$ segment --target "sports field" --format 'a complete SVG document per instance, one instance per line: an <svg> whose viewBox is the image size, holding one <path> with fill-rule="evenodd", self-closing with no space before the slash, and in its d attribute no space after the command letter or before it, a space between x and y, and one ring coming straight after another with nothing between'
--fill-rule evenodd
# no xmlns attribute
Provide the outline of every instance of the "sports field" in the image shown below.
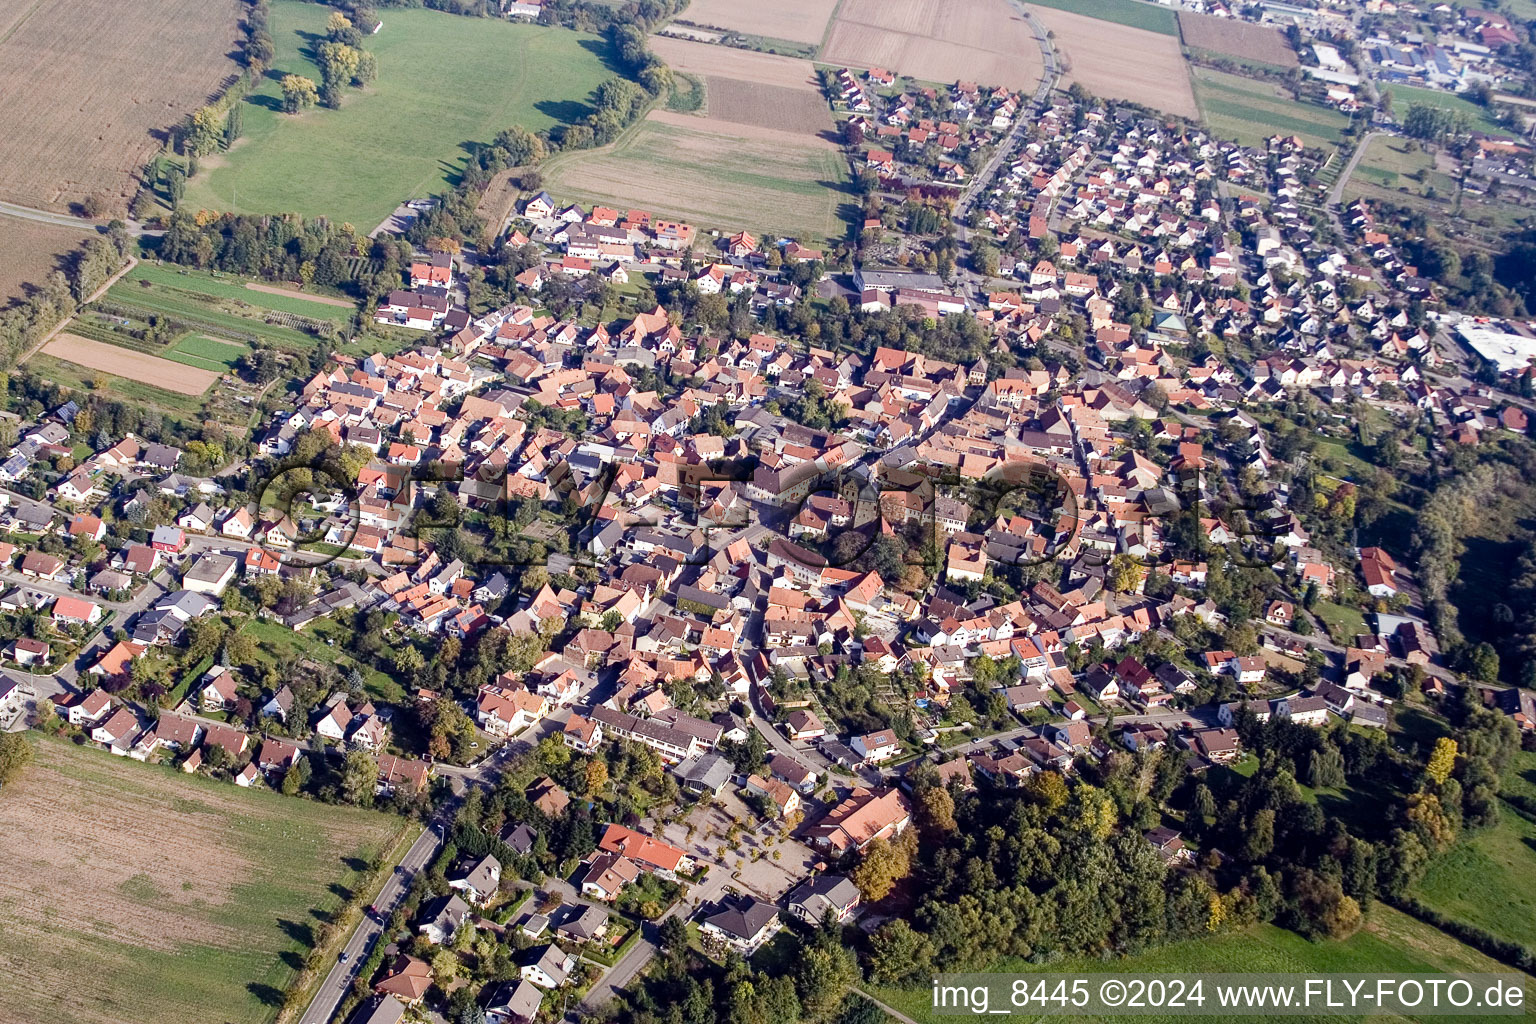
<svg viewBox="0 0 1536 1024"><path fill-rule="evenodd" d="M1265 924L1242 932L1169 945L1139 956L1121 959L1065 959L1038 965L1019 959L1005 960L991 966L988 971L1022 975L1071 976L1074 972L1127 975L1222 973L1357 973L1374 974L1516 973L1507 967L1435 929L1380 903L1375 903L1366 926L1347 940L1312 942L1292 932ZM921 1024L946 1024L957 1019L933 1012L931 987L908 989L869 987L870 993ZM1319 1014L1278 1017L1221 1015L1209 1019L1335 1024L1345 1018ZM1016 1014L1006 1019L1018 1022L1063 1021L1097 1022L1104 1017ZM1189 1015L1170 1014L1107 1018L1161 1024L1191 1020ZM1439 1021L1445 1017L1378 1015L1363 1019ZM1526 1006L1536 994L1536 983L1526 977ZM1531 1020L1531 1011L1522 1016L1502 1019Z"/></svg>
<svg viewBox="0 0 1536 1024"><path fill-rule="evenodd" d="M699 229L754 230L813 240L842 237L857 202L850 185L846 158L832 143L800 134L706 120L692 115L653 111L646 121L608 148L559 156L545 165L545 188L560 199L641 209L694 224Z"/></svg>
<svg viewBox="0 0 1536 1024"><path fill-rule="evenodd" d="M0 875L0 1019L11 1024L116 1024L130 1020L153 1020L158 1024L262 1024L271 1020L320 925L339 905L370 859L392 847L406 825L396 817L286 797L139 763L55 739L38 739L33 764L0 795L0 856L8 869Z"/></svg>
<svg viewBox="0 0 1536 1024"><path fill-rule="evenodd" d="M204 169L187 185L186 206L238 212L294 212L347 222L365 233L384 220L403 199L444 192L459 173L468 150L514 124L536 131L586 116L592 91L614 73L604 39L557 28L465 17L423 9L381 8L382 29L364 44L378 56L379 78L364 91L349 90L340 110L314 108L298 116L281 113L280 78L290 72L321 79L309 54L331 11L325 5L275 0L270 17L276 51L273 70L244 105L244 138L227 154L204 161Z"/></svg>
<svg viewBox="0 0 1536 1024"><path fill-rule="evenodd" d="M0 168L0 200L63 211L93 195L104 199L113 213L125 213L136 173L161 146L166 134L240 71L231 57L238 35L239 0L8 0L0 5Z"/></svg>
<svg viewBox="0 0 1536 1024"><path fill-rule="evenodd" d="M1195 93L1203 119L1214 135L1223 139L1234 139L1241 145L1262 148L1266 138L1278 134L1300 136L1308 146L1321 147L1337 146L1342 129L1350 123L1348 117L1326 107L1296 102L1279 87L1264 82L1201 67L1191 69Z"/></svg>
<svg viewBox="0 0 1536 1024"><path fill-rule="evenodd" d="M1176 14L1168 8L1142 0L1027 0L1031 7L1056 9L1126 26L1177 37L1179 33Z"/></svg>

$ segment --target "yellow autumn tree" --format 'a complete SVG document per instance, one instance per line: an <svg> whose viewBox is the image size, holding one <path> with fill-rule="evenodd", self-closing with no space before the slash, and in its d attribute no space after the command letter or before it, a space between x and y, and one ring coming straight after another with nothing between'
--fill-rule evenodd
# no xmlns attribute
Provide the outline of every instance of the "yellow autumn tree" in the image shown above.
<svg viewBox="0 0 1536 1024"><path fill-rule="evenodd" d="M1443 786L1454 770L1458 749L1456 741L1448 737L1441 737L1437 741L1426 766L1426 772L1437 786Z"/></svg>

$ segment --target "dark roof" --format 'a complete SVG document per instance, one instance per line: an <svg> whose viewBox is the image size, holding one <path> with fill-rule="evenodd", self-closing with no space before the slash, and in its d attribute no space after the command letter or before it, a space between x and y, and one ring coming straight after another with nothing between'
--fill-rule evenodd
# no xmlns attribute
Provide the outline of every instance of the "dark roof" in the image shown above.
<svg viewBox="0 0 1536 1024"><path fill-rule="evenodd" d="M779 912L774 905L748 898L743 904L723 910L706 918L704 922L744 941L752 940Z"/></svg>

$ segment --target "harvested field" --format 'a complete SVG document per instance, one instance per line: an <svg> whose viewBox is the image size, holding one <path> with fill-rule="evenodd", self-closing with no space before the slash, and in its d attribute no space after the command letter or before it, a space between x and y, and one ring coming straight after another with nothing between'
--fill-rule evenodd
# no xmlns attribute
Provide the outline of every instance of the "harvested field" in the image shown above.
<svg viewBox="0 0 1536 1024"><path fill-rule="evenodd" d="M1183 42L1186 46L1228 56L1284 68L1299 67L1299 61L1285 36L1275 28L1237 20L1181 11L1178 15Z"/></svg>
<svg viewBox="0 0 1536 1024"><path fill-rule="evenodd" d="M789 57L744 50L654 34L649 41L651 47L671 68L685 73L706 77L725 77L772 86L809 91L821 97L820 83L815 68L810 61Z"/></svg>
<svg viewBox="0 0 1536 1024"><path fill-rule="evenodd" d="M1043 71L1039 46L1027 22L1004 0L844 0L821 58L824 63L865 67L880 66L914 78L941 83L961 80L1031 92L1039 84Z"/></svg>
<svg viewBox="0 0 1536 1024"><path fill-rule="evenodd" d="M769 38L816 44L820 43L837 4L837 0L777 0L773 3L766 3L761 0L692 0L683 13L683 18L691 24Z"/></svg>
<svg viewBox="0 0 1536 1024"><path fill-rule="evenodd" d="M239 0L37 0L31 4L11 3L12 12L0 14L0 60L0 167L6 168L0 198L26 205L62 211L92 195L103 195L117 212L124 211L138 171L159 148L167 131L205 102L239 70L230 57L237 39Z"/></svg>
<svg viewBox="0 0 1536 1024"><path fill-rule="evenodd" d="M23 297L23 284L40 285L54 269L62 269L61 264L94 233L86 229L73 229L40 223L30 220L0 216L0 307L6 306L12 299Z"/></svg>
<svg viewBox="0 0 1536 1024"><path fill-rule="evenodd" d="M707 119L788 132L814 134L831 131L834 123L828 106L821 96L801 90L742 81L734 78L710 77L706 80L706 111Z"/></svg>
<svg viewBox="0 0 1536 1024"><path fill-rule="evenodd" d="M1054 44L1066 72L1062 84L1080 83L1086 90L1102 98L1134 101L1167 113L1195 120L1200 116L1178 38L1043 6L1035 13L1054 35Z"/></svg>
<svg viewBox="0 0 1536 1024"><path fill-rule="evenodd" d="M34 761L0 798L0 855L8 867L0 881L0 964L0 1021L17 1024L110 1024L150 1018L161 1024L261 1024L271 1019L320 922L342 902L335 891L355 882L360 867L391 844L402 828L398 818L243 790L229 784L144 765L55 739L38 739Z"/></svg>
<svg viewBox="0 0 1536 1024"><path fill-rule="evenodd" d="M177 362L64 332L52 339L42 350L44 354L92 369L186 395L200 395L213 385L221 374L209 370L190 367Z"/></svg>
<svg viewBox="0 0 1536 1024"><path fill-rule="evenodd" d="M686 220L700 229L752 230L816 240L843 236L856 202L850 186L846 159L834 142L797 133L730 124L689 115L654 110L641 125L610 147L559 156L545 164L545 187L563 200L645 209L659 215Z"/></svg>

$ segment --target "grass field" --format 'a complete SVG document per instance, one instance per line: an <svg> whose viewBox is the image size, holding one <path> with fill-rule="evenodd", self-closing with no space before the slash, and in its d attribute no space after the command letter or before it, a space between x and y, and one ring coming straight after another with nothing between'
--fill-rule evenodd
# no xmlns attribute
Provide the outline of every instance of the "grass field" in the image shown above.
<svg viewBox="0 0 1536 1024"><path fill-rule="evenodd" d="M245 346L237 345L204 336L188 334L165 352L165 358L191 366L222 373L233 369L242 356L250 350Z"/></svg>
<svg viewBox="0 0 1536 1024"><path fill-rule="evenodd" d="M160 1024L261 1024L271 1020L320 923L341 905L370 858L392 847L406 826L396 817L237 788L228 783L140 764L59 740L38 738L34 763L0 797L0 850L8 869L0 879L0 962L0 1019L31 1024L102 1024L151 1019Z"/></svg>
<svg viewBox="0 0 1536 1024"><path fill-rule="evenodd" d="M997 962L989 970L1002 973L1064 975L1079 973L1149 974L1240 973L1512 973L1510 969L1448 936L1380 903L1373 905L1367 926L1344 942L1312 942L1276 926L1259 926L1241 933L1170 945L1141 956L1115 960L1069 959L1041 966L1013 959ZM937 1014L931 1009L932 991L926 987L918 989L869 988L874 996L922 1024L943 1024L956 1018ZM1342 1020L1327 1015L1274 1017L1223 1015L1222 1020L1274 1020L1325 1022ZM1190 1017L1171 1014L1108 1018L1155 1022L1182 1021ZM1007 1019L1020 1022L1069 1019L1057 1013L1048 1016L1017 1014ZM1373 1015L1368 1020L1435 1020L1440 1018ZM1529 1008L1536 985L1526 978L1526 1004ZM1073 1021L1089 1022L1100 1018L1072 1016Z"/></svg>
<svg viewBox="0 0 1536 1024"><path fill-rule="evenodd" d="M1336 641L1352 644L1355 636L1366 631L1364 617L1358 609L1350 606L1319 600L1312 609L1313 615L1323 623L1328 632Z"/></svg>
<svg viewBox="0 0 1536 1024"><path fill-rule="evenodd" d="M1350 185L1358 178L1381 188L1393 190L1405 189L1418 196L1428 198L1427 190L1433 187L1440 198L1449 199L1454 196L1457 186L1455 180L1448 175L1434 170L1435 158L1415 143L1397 138L1378 137L1371 140L1352 176ZM1415 175L1422 173L1425 178L1421 182Z"/></svg>
<svg viewBox="0 0 1536 1024"><path fill-rule="evenodd" d="M706 120L690 115L654 111L647 120L608 148L558 157L545 165L545 187L559 199L643 209L692 222L698 229L754 230L814 240L843 237L855 203L844 154L828 143L801 135Z"/></svg>
<svg viewBox="0 0 1536 1024"><path fill-rule="evenodd" d="M307 658L323 664L336 664L344 673L356 666L363 676L365 689L380 700L397 702L404 699L406 693L399 683L383 672L358 662L343 650L342 644L348 634L344 628L330 619L320 619L313 622L302 631L296 632L275 622L247 620L243 631L256 639L258 646L258 660L264 664L276 664L290 657ZM326 639L335 640L335 646L327 645Z"/></svg>
<svg viewBox="0 0 1536 1024"><path fill-rule="evenodd" d="M1140 0L1028 0L1029 6L1057 9L1087 16L1100 20L1177 37L1179 32L1176 14L1168 8Z"/></svg>
<svg viewBox="0 0 1536 1024"><path fill-rule="evenodd" d="M382 222L403 199L444 192L457 175L469 150L515 123L536 131L586 116L590 95L600 82L615 74L603 39L557 28L462 17L424 9L388 9L380 12L383 28L365 43L378 57L379 78L363 92L350 91L339 110L316 108L297 116L282 114L279 80L287 73L321 79L308 53L331 11L324 5L275 0L270 17L276 51L272 72L244 105L244 138L225 156L204 161L205 169L190 182L184 202L191 207L250 212L295 212L348 222L365 232Z"/></svg>
<svg viewBox="0 0 1536 1024"><path fill-rule="evenodd" d="M1497 825L1464 837L1445 855L1436 860L1412 893L1429 906L1449 916L1480 927L1505 940L1536 947L1536 892L1529 883L1536 874L1536 825L1505 807Z"/></svg>
<svg viewBox="0 0 1536 1024"><path fill-rule="evenodd" d="M246 279L234 275L195 270L168 264L156 264L147 260L141 262L123 280L123 285L133 285L132 292L145 289L140 282L149 281L152 286L196 293L232 303L238 308L243 305L256 310L273 310L296 314L314 319L330 320L339 324L347 322L354 306L341 307L299 294L274 294L270 291L257 291L248 287Z"/></svg>
<svg viewBox="0 0 1536 1024"><path fill-rule="evenodd" d="M1382 91L1392 95L1392 113L1400 122L1414 102L1467 114L1473 128L1500 137L1509 138L1512 134L1488 118L1488 110L1455 94L1434 90L1393 84L1383 86Z"/></svg>
<svg viewBox="0 0 1536 1024"><path fill-rule="evenodd" d="M344 323L348 319L344 310L299 299L246 290L238 279L217 280L206 274L181 276L174 268L142 264L107 291L106 300L111 303L191 321L202 331L232 343L243 342L247 335L257 337L275 347L300 354L309 352L315 339L298 329L264 322L269 310L294 313L313 319Z"/></svg>
<svg viewBox="0 0 1536 1024"><path fill-rule="evenodd" d="M1276 134L1299 135L1309 146L1322 147L1336 146L1349 119L1336 111L1317 105L1296 102L1276 87L1260 81L1201 67L1192 69L1193 89L1205 122L1215 136L1235 140L1242 145L1262 148L1265 138Z"/></svg>

